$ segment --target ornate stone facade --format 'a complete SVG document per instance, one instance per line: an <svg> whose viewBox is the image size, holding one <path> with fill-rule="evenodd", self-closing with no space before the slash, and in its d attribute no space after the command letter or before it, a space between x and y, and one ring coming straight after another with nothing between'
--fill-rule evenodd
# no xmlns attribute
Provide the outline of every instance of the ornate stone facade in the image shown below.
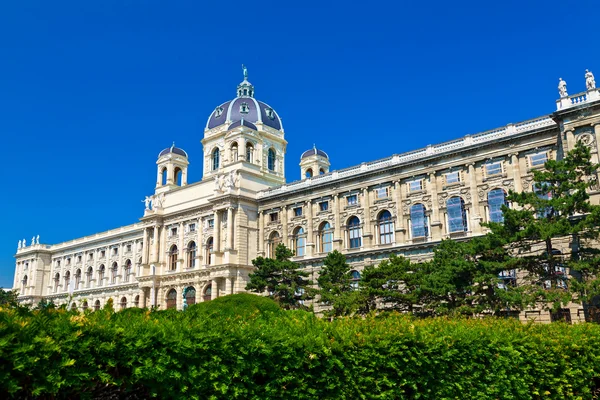
<svg viewBox="0 0 600 400"><path fill-rule="evenodd" d="M466 238L486 233L479 223L494 219L495 196L510 191L532 190L532 170L542 168L545 160L559 158L580 140L590 147L597 163L600 128L600 94L588 77L588 91L571 96L566 95L566 85L561 83L557 111L548 115L352 167L329 172L330 159L325 152L314 147L303 154L300 163L302 180L285 183L284 158L287 144L279 116L270 106L254 99L254 89L245 76L234 99L215 108L208 120L202 142L204 149L203 180L193 183L187 183L188 154L174 145L158 154L156 191L144 200L146 208L139 223L54 245L18 242L14 286L23 302L36 302L45 299L60 303L70 302L73 307L101 307L112 297L116 307L144 306L183 307L185 288L187 304L243 291L255 257L271 255L273 246L282 241L298 253L294 260L316 275L326 253L337 248L357 271L392 254L401 254L414 260L427 259L436 243L446 238ZM521 318L549 319L541 311L531 310ZM583 314L575 304L569 309L573 320L581 319ZM599 203L600 195L593 191L592 202Z"/></svg>

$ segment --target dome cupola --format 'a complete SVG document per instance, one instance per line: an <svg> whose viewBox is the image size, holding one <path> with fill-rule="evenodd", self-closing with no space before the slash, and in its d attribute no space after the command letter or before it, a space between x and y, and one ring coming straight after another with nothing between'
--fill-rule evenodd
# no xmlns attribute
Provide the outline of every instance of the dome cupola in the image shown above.
<svg viewBox="0 0 600 400"><path fill-rule="evenodd" d="M313 148L306 151L302 153L300 162L301 172L301 179L311 178L315 175L320 175L328 173L330 165L329 157L325 151L316 148L316 147L313 143Z"/></svg>

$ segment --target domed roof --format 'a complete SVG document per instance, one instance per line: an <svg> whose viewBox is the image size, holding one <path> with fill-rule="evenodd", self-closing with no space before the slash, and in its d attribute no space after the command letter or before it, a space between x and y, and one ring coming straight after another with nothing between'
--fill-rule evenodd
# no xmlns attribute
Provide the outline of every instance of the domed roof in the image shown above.
<svg viewBox="0 0 600 400"><path fill-rule="evenodd" d="M161 157L168 154L175 154L183 156L187 158L188 156L186 152L182 149L175 147L175 146L174 142L171 147L165 149L160 152L158 157L160 158Z"/></svg>
<svg viewBox="0 0 600 400"><path fill-rule="evenodd" d="M316 154L317 155L322 156L328 159L329 158L327 154L327 153L322 150L318 149L314 146L313 147L313 148L306 151L301 155L301 159L303 159L311 156Z"/></svg>
<svg viewBox="0 0 600 400"><path fill-rule="evenodd" d="M249 122L242 118L241 120L233 123L228 127L228 130L241 126L244 126L250 128L254 130L257 130L257 127L253 124L250 122Z"/></svg>
<svg viewBox="0 0 600 400"><path fill-rule="evenodd" d="M247 79L247 70L244 71L244 80L237 86L237 97L220 105L213 110L209 117L206 125L206 129L211 129L226 123L233 124L242 120L252 124L261 123L274 129L278 130L282 130L282 124L280 118L273 108L263 102L259 101L254 98L254 87Z"/></svg>

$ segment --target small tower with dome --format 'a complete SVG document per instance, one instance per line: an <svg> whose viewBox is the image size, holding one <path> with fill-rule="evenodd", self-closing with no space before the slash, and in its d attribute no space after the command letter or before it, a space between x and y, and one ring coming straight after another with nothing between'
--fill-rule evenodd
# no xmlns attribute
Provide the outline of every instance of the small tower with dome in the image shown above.
<svg viewBox="0 0 600 400"><path fill-rule="evenodd" d="M322 150L318 149L313 144L313 148L306 151L301 155L300 165L301 171L301 179L311 178L316 175L320 175L325 174L329 172L330 164L329 158L326 152Z"/></svg>
<svg viewBox="0 0 600 400"><path fill-rule="evenodd" d="M159 153L157 163L157 178L155 192L159 193L167 191L175 187L186 186L187 184L187 171L189 163L187 153L181 148L175 147L175 143L170 147L166 148Z"/></svg>
<svg viewBox="0 0 600 400"><path fill-rule="evenodd" d="M270 186L285 184L285 154L287 143L284 138L284 132L281 120L275 110L267 104L256 99L254 86L248 81L248 70L243 66L243 80L237 87L235 98L216 107L210 115L206 124L204 136L201 142L204 150L204 157L203 180L213 179L226 173L241 170L247 175L259 176L261 181Z"/></svg>

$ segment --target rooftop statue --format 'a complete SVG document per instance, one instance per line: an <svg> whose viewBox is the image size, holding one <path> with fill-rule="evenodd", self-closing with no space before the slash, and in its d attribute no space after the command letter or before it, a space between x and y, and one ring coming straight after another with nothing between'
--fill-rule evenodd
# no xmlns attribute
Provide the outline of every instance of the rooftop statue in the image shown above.
<svg viewBox="0 0 600 400"><path fill-rule="evenodd" d="M244 80L247 80L248 76L248 74L247 67L242 64L242 68L243 72Z"/></svg>
<svg viewBox="0 0 600 400"><path fill-rule="evenodd" d="M559 78L559 82L558 87L560 98L563 98L568 96L566 82L561 78Z"/></svg>
<svg viewBox="0 0 600 400"><path fill-rule="evenodd" d="M586 69L585 77L586 79L586 90L588 90L588 91L596 88L595 80L594 76L592 72Z"/></svg>

